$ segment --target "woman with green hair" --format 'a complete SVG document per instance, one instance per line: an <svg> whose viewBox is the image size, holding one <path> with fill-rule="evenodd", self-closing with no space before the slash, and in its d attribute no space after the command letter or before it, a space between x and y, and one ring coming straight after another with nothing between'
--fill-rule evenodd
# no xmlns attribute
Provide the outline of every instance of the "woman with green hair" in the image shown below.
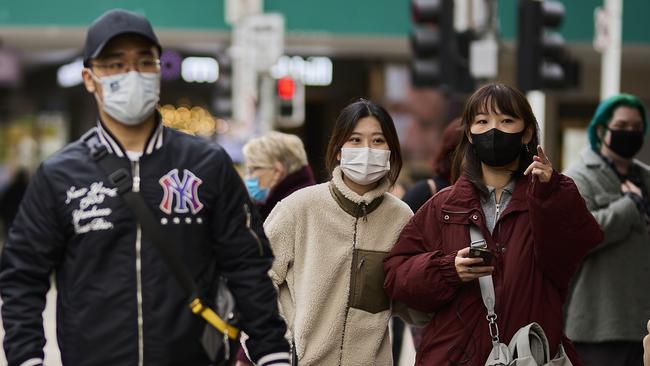
<svg viewBox="0 0 650 366"><path fill-rule="evenodd" d="M566 310L566 333L573 341L584 363L591 366L608 365L643 365L642 341L650 311L650 293L647 289L647 280L650 276L650 167L633 158L642 147L648 126L647 116L643 105L637 97L627 94L619 94L602 101L598 107L588 127L590 146L583 150L579 161L570 167L566 173L574 180L589 209L605 233L605 240L586 256L574 279Z"/></svg>

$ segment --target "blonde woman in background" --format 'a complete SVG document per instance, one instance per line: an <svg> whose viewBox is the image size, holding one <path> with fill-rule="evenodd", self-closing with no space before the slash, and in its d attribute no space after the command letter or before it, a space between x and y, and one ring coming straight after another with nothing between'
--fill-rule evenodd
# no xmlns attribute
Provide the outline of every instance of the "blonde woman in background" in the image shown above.
<svg viewBox="0 0 650 366"><path fill-rule="evenodd" d="M294 135L277 132L271 132L260 137L250 140L243 148L246 171L246 177L245 181L249 194L255 203L263 220L267 217L277 203L297 190L316 184L301 138ZM237 366L252 366L242 347L237 356Z"/></svg>
<svg viewBox="0 0 650 366"><path fill-rule="evenodd" d="M316 184L311 168L308 163L307 156L302 142L298 136L277 132L271 132L263 136L250 140L243 148L246 170L246 186L251 197L256 204L263 219L265 219L278 202L299 189Z"/></svg>

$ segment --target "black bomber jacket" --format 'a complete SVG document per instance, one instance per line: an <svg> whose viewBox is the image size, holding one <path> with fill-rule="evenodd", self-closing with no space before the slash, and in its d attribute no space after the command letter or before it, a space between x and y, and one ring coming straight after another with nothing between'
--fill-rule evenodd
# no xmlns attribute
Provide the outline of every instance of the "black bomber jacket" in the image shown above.
<svg viewBox="0 0 650 366"><path fill-rule="evenodd" d="M43 358L44 335L41 316L51 273L55 273L57 289L57 337L64 365L122 365L126 366L171 365L209 365L199 341L205 322L189 310L187 296L167 267L155 246L143 239L134 216L90 155L87 146L80 140L70 144L43 162L33 177L10 232L0 263L0 290L3 302L2 318L6 332L4 344L9 366L16 366ZM288 345L284 338L286 327L278 313L276 293L268 276L273 257L259 217L253 209L244 186L225 151L216 144L158 125L154 129L138 162L131 162L118 142L99 122L94 131L110 153L122 158L123 166L133 173L133 182L160 221L160 229L179 246L178 252L200 288L208 295L212 291L216 272L220 270L227 279L241 315L241 327L250 337L246 344L252 359L260 365L283 365L289 362Z"/></svg>

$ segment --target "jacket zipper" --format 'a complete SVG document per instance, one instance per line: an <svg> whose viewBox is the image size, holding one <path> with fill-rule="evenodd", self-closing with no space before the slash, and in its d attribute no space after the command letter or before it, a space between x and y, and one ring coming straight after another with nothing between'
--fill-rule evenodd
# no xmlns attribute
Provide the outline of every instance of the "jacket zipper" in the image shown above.
<svg viewBox="0 0 650 366"><path fill-rule="evenodd" d="M343 326L343 331L341 340L338 365L341 366L342 364L342 360L345 336L347 323L347 319L349 314L351 298L353 289L351 288L350 289L347 301L346 308L345 316ZM359 217L355 217L355 221L353 239L353 257L354 255L354 251L356 247L357 237L357 231L358 227ZM352 260L351 267L350 276L352 276L355 270L354 265L354 260ZM351 287L351 279L350 281L350 287Z"/></svg>
<svg viewBox="0 0 650 366"><path fill-rule="evenodd" d="M252 217L250 209L248 205L244 203L244 210L246 217L246 226L250 233L257 243L260 255L261 256L263 256L263 247L258 235L257 234L252 228Z"/></svg>
<svg viewBox="0 0 650 366"><path fill-rule="evenodd" d="M141 256L141 251L142 245L141 240L142 232L140 224L138 222L136 232L136 240L135 244L136 258L135 264L136 270L136 279L137 291L136 295L137 301L137 315L138 337L138 365L143 366L143 354L144 350L143 333L143 313L142 306L143 302L142 291L142 278L141 271L142 267ZM132 191L136 193L140 192L140 175L139 162L134 160L133 164L132 171L133 180Z"/></svg>

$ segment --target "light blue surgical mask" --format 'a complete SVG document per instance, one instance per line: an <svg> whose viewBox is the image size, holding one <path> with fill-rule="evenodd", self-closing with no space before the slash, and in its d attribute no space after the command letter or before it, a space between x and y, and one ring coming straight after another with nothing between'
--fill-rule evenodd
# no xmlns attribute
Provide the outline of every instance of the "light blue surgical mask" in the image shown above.
<svg viewBox="0 0 650 366"><path fill-rule="evenodd" d="M266 201L269 193L269 189L267 188L262 189L259 185L259 177L250 177L245 179L245 184L250 196L255 202L262 203Z"/></svg>

